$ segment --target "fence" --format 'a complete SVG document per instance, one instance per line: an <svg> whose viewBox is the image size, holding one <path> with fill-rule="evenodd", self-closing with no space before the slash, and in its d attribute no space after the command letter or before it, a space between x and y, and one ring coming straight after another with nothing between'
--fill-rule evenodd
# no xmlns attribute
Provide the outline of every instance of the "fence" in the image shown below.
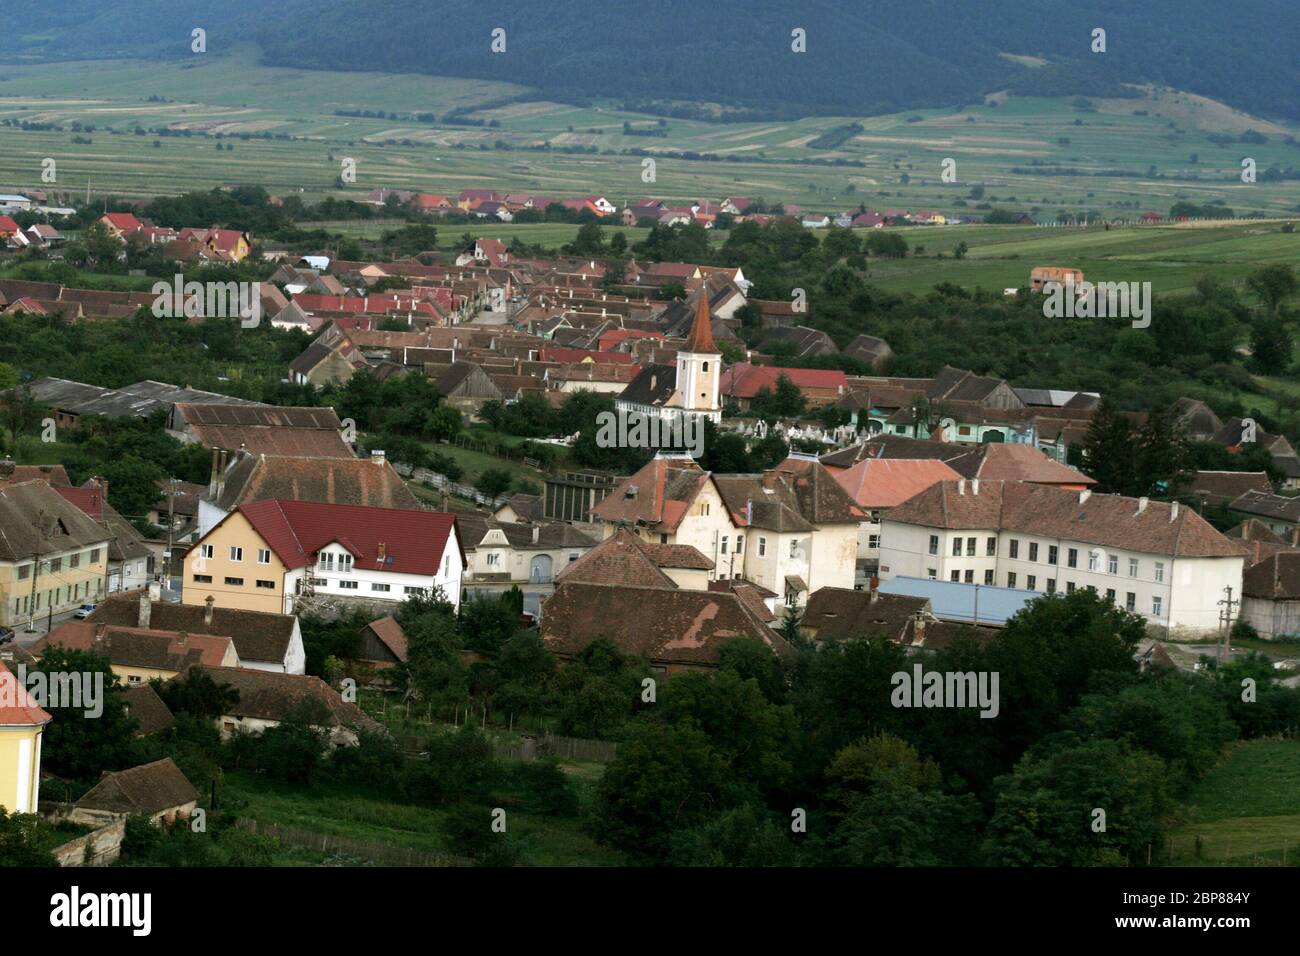
<svg viewBox="0 0 1300 956"><path fill-rule="evenodd" d="M471 486L456 482L437 472L424 468L415 468L405 463L395 462L393 467L402 477L421 482L448 493L494 509L506 500L505 496L493 498L476 489Z"/></svg>
<svg viewBox="0 0 1300 956"><path fill-rule="evenodd" d="M317 833L290 826L261 822L248 818L239 818L234 822L237 827L251 833L267 836L286 846L312 850L326 854L340 854L384 865L438 867L472 866L473 862L465 858L440 853L426 852L335 835Z"/></svg>
<svg viewBox="0 0 1300 956"><path fill-rule="evenodd" d="M492 741L494 759L505 761L527 761L552 756L567 759L607 763L613 760L617 754L617 745L613 742L548 734L526 735L521 739L513 741ZM408 754L418 754L428 749L428 737L406 735L394 737L399 749Z"/></svg>

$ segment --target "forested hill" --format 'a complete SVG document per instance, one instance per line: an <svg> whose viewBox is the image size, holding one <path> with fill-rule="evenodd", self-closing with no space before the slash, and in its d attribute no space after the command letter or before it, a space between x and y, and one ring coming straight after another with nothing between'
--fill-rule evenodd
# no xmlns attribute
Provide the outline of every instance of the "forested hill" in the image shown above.
<svg viewBox="0 0 1300 956"><path fill-rule="evenodd" d="M12 61L117 56L187 57L192 28L206 29L210 54L256 42L268 63L289 67L423 73L514 81L570 101L610 97L667 111L683 103L716 103L745 108L741 118L785 117L798 113L866 114L975 101L984 93L1006 88L1025 93L1105 95L1117 93L1121 83L1152 82L1198 93L1263 116L1300 118L1300 7L1292 0L976 0L803 0L798 4L768 0L655 0L638 4L591 0L492 0L471 4L446 0L246 0L221 5L208 0L7 0L0 40L0 58ZM1107 53L1090 52L1091 30L1106 28ZM791 52L791 30L806 30L806 53ZM505 29L506 52L491 52L491 34Z"/></svg>

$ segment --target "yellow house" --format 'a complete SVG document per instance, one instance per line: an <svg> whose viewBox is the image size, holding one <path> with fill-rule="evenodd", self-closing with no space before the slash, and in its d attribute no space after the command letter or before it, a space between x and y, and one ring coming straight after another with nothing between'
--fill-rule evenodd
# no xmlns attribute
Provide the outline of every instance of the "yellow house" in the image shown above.
<svg viewBox="0 0 1300 956"><path fill-rule="evenodd" d="M82 603L95 602L105 594L108 569L109 532L43 481L31 481L0 488L0 625L14 628L32 619L73 610Z"/></svg>
<svg viewBox="0 0 1300 956"><path fill-rule="evenodd" d="M227 515L185 556L182 603L202 606L210 595L218 607L277 613L283 613L286 566L265 541L242 512L237 510Z"/></svg>
<svg viewBox="0 0 1300 956"><path fill-rule="evenodd" d="M157 678L165 681L184 673L194 666L239 667L240 661L232 639L226 636L190 634L183 632L97 623L93 620L79 621L66 621L31 647L31 653L39 658L52 646L101 653L109 658L113 674L128 686L135 686ZM143 608L148 597L142 597Z"/></svg>
<svg viewBox="0 0 1300 956"><path fill-rule="evenodd" d="M35 813L38 808L40 776L41 745L44 727L52 720L51 715L37 706L31 696L5 664L0 661L0 806L12 813Z"/></svg>

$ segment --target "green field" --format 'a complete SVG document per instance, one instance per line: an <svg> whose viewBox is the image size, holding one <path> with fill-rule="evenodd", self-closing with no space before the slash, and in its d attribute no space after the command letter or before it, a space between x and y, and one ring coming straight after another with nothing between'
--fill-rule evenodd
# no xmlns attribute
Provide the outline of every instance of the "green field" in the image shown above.
<svg viewBox="0 0 1300 956"><path fill-rule="evenodd" d="M179 62L104 61L0 65L0 120L92 124L91 143L72 144L73 132L27 131L0 126L0 183L6 188L44 188L85 197L85 192L145 196L234 183L259 183L274 193L357 196L379 186L447 193L474 185L567 196L598 192L620 204L648 195L679 201L735 195L757 196L826 211L864 204L978 212L968 194L975 183L985 187L984 201L1047 214L1099 211L1115 216L1167 210L1175 200L1224 200L1237 211L1289 216L1300 209L1300 181L1247 185L1239 181L1241 158L1251 156L1261 169L1300 165L1295 129L1241 114L1213 101L1169 91L1151 91L1139 99L1095 99L1086 109L1066 99L989 97L984 105L871 117L811 117L791 122L725 124L668 118L664 137L625 136L623 122L644 130L657 125L659 118L620 111L611 103L588 107L516 99L527 90L513 84L425 76L319 72L262 67L250 49ZM217 150L212 138L135 135L136 126L232 136L270 132L290 139L234 141L235 151ZM659 153L690 151L717 155L718 162L658 157L655 182L644 181L641 157L615 154L633 148ZM470 116L496 127L416 123L409 114L486 107ZM810 148L810 140L849 121L864 128L836 150ZM357 159L357 182L343 191L333 188L343 157ZM1264 144L1215 143L1210 134L1238 135L1250 128L1266 136ZM55 158L59 177L53 187L40 181L41 160ZM861 167L799 165L809 158L861 162ZM337 110L384 111L386 118L337 116ZM941 181L941 163L956 160L956 182ZM596 154L557 152L568 147L596 148Z"/></svg>
<svg viewBox="0 0 1300 956"><path fill-rule="evenodd" d="M1171 834L1173 865L1296 865L1300 860L1300 740L1256 740L1234 744L1230 756L1204 778L1187 801L1187 822Z"/></svg>

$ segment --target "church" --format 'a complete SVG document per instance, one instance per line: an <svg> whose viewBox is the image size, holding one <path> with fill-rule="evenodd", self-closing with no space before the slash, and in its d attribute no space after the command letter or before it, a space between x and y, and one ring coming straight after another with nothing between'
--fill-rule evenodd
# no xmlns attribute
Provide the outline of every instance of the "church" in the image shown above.
<svg viewBox="0 0 1300 956"><path fill-rule="evenodd" d="M677 352L675 365L658 364L646 365L617 398L616 405L621 415L641 414L669 421L675 419L706 418L716 423L721 420L720 389L722 356L713 339L708 297L705 293L697 296L695 317L689 334L683 346Z"/></svg>

